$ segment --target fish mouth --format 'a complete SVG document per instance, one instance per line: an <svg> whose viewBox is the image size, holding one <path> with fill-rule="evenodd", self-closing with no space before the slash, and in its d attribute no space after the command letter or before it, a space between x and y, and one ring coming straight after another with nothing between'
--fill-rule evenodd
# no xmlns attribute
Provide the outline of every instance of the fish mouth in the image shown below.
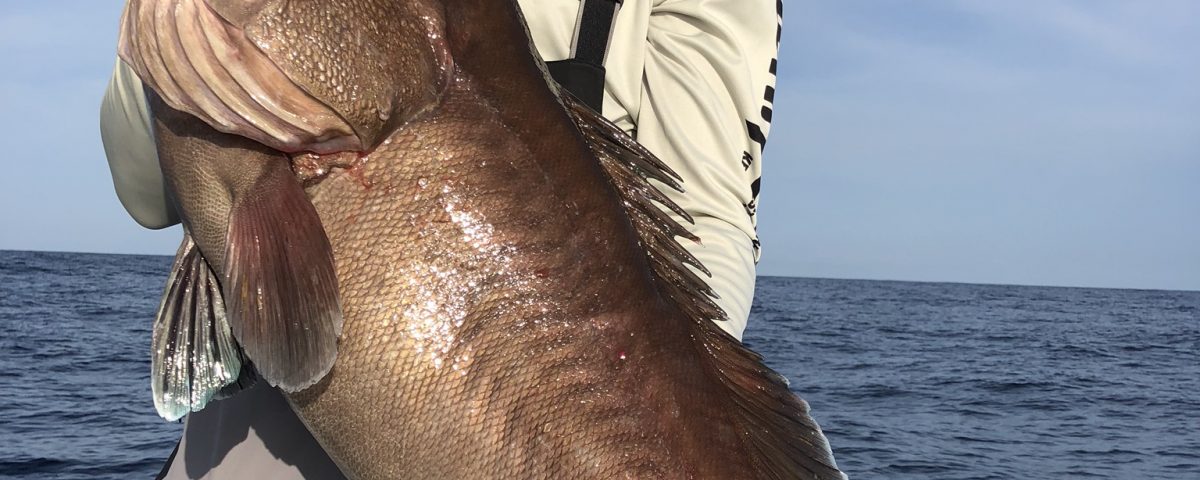
<svg viewBox="0 0 1200 480"><path fill-rule="evenodd" d="M328 154L321 154L310 152L291 154L289 158L293 172L306 189L317 185L337 171L344 170L352 170L366 162L368 157L366 152L346 151Z"/></svg>

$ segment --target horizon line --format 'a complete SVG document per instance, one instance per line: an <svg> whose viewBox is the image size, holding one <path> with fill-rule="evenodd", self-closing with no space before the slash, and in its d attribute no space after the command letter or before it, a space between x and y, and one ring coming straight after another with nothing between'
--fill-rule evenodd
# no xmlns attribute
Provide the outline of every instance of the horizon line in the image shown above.
<svg viewBox="0 0 1200 480"><path fill-rule="evenodd" d="M980 281L932 280L915 280L888 278L832 277L804 276L791 276L767 274L756 274L756 278L778 278L791 279L848 281L902 283L937 284L969 285L1007 287L1053 288L1076 289L1151 291L1192 293L1200 293L1200 289L1180 288L1156 288L1066 285L999 283ZM137 256L156 256L169 258L173 256L169 254L142 253L100 252L49 250L39 250L0 248L0 252L58 253L74 254Z"/></svg>

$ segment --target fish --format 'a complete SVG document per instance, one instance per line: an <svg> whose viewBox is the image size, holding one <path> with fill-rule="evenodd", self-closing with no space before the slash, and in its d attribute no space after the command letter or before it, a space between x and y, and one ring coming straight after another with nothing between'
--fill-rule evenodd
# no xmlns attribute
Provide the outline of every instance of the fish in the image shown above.
<svg viewBox="0 0 1200 480"><path fill-rule="evenodd" d="M253 382L265 382L283 391L291 407L348 478L696 478L845 479L806 403L756 354L718 327L724 317L703 277L708 272L679 242L700 241L682 225L691 219L661 191L682 188L680 178L643 146L554 84L533 46L519 8L514 0L129 0L122 17L118 54L145 82L163 174L179 210L185 231L154 326L150 376L156 409L167 419L178 418Z"/></svg>

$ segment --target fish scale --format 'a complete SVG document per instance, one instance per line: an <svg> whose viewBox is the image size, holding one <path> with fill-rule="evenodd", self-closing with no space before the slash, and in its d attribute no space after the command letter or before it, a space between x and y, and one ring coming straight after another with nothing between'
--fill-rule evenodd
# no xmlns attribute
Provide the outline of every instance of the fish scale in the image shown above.
<svg viewBox="0 0 1200 480"><path fill-rule="evenodd" d="M477 142L506 127L486 118L487 108L465 88L452 91L439 116L405 126L362 165L373 186L369 191L348 176L332 176L310 190L335 251L348 321L339 348L339 360L327 383L292 397L318 438L339 437L330 447L374 444L378 453L340 460L348 470L374 472L367 477L389 478L401 473L465 478L509 471L519 478L542 478L573 473L596 478L622 469L613 462L663 464L665 459L649 460L654 452L612 434L624 424L641 424L654 413L636 403L637 396L621 395L622 383L632 383L637 367L611 368L615 357L609 316L619 316L620 305L585 301L599 297L580 293L622 283L605 266L587 263L597 237L568 215L549 220L543 212L557 199L528 196L544 187L541 172L519 143L490 141L487 151L478 151ZM375 425L342 424L339 411L371 412ZM384 291L359 271L383 272L407 279L387 282ZM408 458L393 470L374 471L380 456ZM375 319L403 311L402 321L381 332ZM582 448L599 462L569 461L567 453ZM343 368L371 374L343 382L339 375ZM419 237L427 247L401 248L397 244ZM525 463L527 457L561 458L556 463ZM469 458L445 456L446 451L472 451ZM428 345L423 332L437 332L437 345ZM455 221L455 213L470 214L476 221ZM421 423L428 431L407 433L413 423ZM365 246L361 239L392 239ZM392 395L396 404L374 402ZM471 228L486 230L487 235L471 235ZM421 148L435 138L439 148ZM535 271L547 269L559 275L538 275ZM483 175L477 165L490 158ZM415 308L431 301L437 309ZM599 440L579 442L590 433ZM607 368L595 370L597 359ZM551 238L569 238L555 245ZM598 321L582 321L592 314Z"/></svg>

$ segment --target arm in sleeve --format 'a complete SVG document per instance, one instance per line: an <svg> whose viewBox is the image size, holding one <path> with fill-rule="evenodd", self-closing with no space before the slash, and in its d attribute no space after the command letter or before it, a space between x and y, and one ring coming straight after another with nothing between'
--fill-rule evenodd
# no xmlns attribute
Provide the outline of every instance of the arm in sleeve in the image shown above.
<svg viewBox="0 0 1200 480"><path fill-rule="evenodd" d="M779 17L776 3L768 0L658 0L653 4L648 27L642 97L637 122L637 140L670 164L684 178L685 193L670 196L696 219L695 231L703 243L688 248L714 273L710 283L721 297L717 302L726 310L731 324L725 329L740 339L749 311L753 291L757 246L754 215L761 156L769 119L769 98L773 91Z"/></svg>
<svg viewBox="0 0 1200 480"><path fill-rule="evenodd" d="M134 72L122 60L117 60L113 75L103 98L100 115L101 136L116 192L123 206L138 223L147 228L158 229L174 225L180 221L167 191L158 161L157 152L151 126L151 119L142 84Z"/></svg>

